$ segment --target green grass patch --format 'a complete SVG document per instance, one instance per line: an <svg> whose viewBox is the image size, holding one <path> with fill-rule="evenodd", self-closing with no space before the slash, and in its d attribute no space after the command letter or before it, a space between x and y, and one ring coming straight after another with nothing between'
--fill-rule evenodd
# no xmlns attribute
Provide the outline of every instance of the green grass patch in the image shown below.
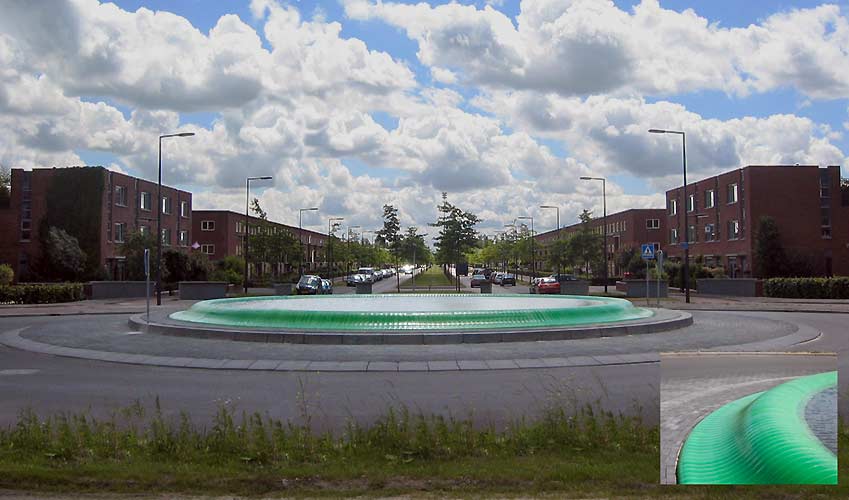
<svg viewBox="0 0 849 500"><path fill-rule="evenodd" d="M69 492L342 496L414 494L429 496L478 496L482 495L576 497L690 497L761 498L765 495L846 496L847 487L700 488L659 486L659 432L639 418L602 412L587 407L579 411L550 410L538 421L518 421L500 428L473 425L471 420L415 415L405 410L392 411L371 426L351 425L338 434L314 432L309 423L297 425L254 414L236 416L223 409L208 426L195 425L187 415L168 420L157 407L149 416L139 404L100 421L84 415L57 415L44 419L24 411L16 425L0 431L0 489ZM849 450L849 435L840 428L840 449Z"/></svg>
<svg viewBox="0 0 849 500"><path fill-rule="evenodd" d="M450 287L455 284L443 273L441 266L433 266L422 273L415 276L416 288L425 288L429 286L438 287ZM401 284L401 288L413 288L412 278Z"/></svg>

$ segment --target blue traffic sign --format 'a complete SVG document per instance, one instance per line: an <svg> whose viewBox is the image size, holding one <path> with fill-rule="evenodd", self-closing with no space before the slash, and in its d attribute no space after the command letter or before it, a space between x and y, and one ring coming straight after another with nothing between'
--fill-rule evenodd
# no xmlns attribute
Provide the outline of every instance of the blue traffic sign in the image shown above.
<svg viewBox="0 0 849 500"><path fill-rule="evenodd" d="M654 260L655 256L654 244L641 244L641 255L644 260Z"/></svg>

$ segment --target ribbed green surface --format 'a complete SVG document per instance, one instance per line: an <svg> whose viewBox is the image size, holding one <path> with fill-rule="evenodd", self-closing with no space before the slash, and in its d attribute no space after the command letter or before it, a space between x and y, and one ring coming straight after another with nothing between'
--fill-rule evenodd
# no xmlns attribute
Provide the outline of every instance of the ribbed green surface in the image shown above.
<svg viewBox="0 0 849 500"><path fill-rule="evenodd" d="M837 484L837 457L812 432L805 421L804 412L808 401L818 393L837 385L837 371L798 378L764 392L753 394L728 404L711 413L694 428L681 450L678 467L678 479L681 484Z"/></svg>
<svg viewBox="0 0 849 500"><path fill-rule="evenodd" d="M172 314L171 319L213 325L250 328L274 328L292 330L367 332L380 331L448 331L546 328L617 322L649 317L654 314L649 310L634 307L629 301L614 298L573 296L524 297L492 295L478 296L464 294L422 295L370 295L291 297L263 297L209 300L197 303L187 310ZM524 304L547 304L544 308L510 308L510 302ZM329 310L326 305L338 304L342 310ZM563 307L550 307L561 300ZM434 304L433 310L428 309L428 301ZM461 309L465 303L469 308L458 311L458 304ZM409 310L401 310L405 304L410 305ZM452 310L435 310L440 307Z"/></svg>

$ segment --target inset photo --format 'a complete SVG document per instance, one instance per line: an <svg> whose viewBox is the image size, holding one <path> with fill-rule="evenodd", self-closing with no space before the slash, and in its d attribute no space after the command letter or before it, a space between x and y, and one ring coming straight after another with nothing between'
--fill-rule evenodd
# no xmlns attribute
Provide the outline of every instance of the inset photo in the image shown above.
<svg viewBox="0 0 849 500"><path fill-rule="evenodd" d="M696 353L661 353L661 484L838 484L837 442L838 396L837 356L833 353L783 353L700 352Z"/></svg>

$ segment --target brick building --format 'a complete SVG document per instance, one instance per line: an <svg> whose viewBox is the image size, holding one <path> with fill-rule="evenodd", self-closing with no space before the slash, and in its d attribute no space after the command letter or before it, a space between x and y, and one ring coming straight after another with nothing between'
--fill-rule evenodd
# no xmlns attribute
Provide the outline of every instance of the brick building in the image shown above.
<svg viewBox="0 0 849 500"><path fill-rule="evenodd" d="M667 219L664 209L659 209L631 209L607 215L607 224L609 268L608 273L611 277L621 275L620 271L616 262L616 257L622 250L638 248L645 243L653 243L656 249L665 249L668 242L668 232L666 228ZM544 261L547 256L547 250L545 244L556 239L558 234L557 229L536 235L536 240L538 244L537 261ZM603 234L604 224L602 216L591 219L590 226L596 234ZM578 223L562 228L562 237L566 238L580 230L582 224Z"/></svg>
<svg viewBox="0 0 849 500"><path fill-rule="evenodd" d="M748 166L688 184L686 203L681 186L666 192L667 205L666 224L669 229L669 256L679 260L683 257L684 218L686 214L691 261L699 257L708 266L724 267L729 276L752 276L757 268L754 255L758 223L762 216L771 216L776 221L785 251L809 260L818 275L849 274L849 188L841 187L840 166L819 167L809 166Z"/></svg>
<svg viewBox="0 0 849 500"><path fill-rule="evenodd" d="M210 261L217 261L229 256L242 256L244 248L245 215L226 210L195 210L193 214L193 241L197 243L201 252L207 255ZM276 222L266 221L275 230L284 230L294 235L299 235L304 249L304 271L313 270L324 265L324 248L328 235L305 229L301 229ZM275 275L292 271L294 263L287 262L263 263L262 274L270 273ZM251 215L249 222L252 236L258 228L253 225L258 224L261 220ZM261 271L254 266L251 270L252 274Z"/></svg>
<svg viewBox="0 0 849 500"><path fill-rule="evenodd" d="M191 239L192 193L163 185L161 204L154 203L157 190L156 183L108 170L100 166L86 167L32 169L34 170L11 169L11 198L9 207L0 209L0 263L11 264L19 280L40 279L38 268L42 252L42 233L52 226L60 227L79 240L81 247L87 256L86 273L94 277L124 279L124 259L120 252L120 246L131 232L155 230L158 210L162 209L162 228L163 248L188 249Z"/></svg>

